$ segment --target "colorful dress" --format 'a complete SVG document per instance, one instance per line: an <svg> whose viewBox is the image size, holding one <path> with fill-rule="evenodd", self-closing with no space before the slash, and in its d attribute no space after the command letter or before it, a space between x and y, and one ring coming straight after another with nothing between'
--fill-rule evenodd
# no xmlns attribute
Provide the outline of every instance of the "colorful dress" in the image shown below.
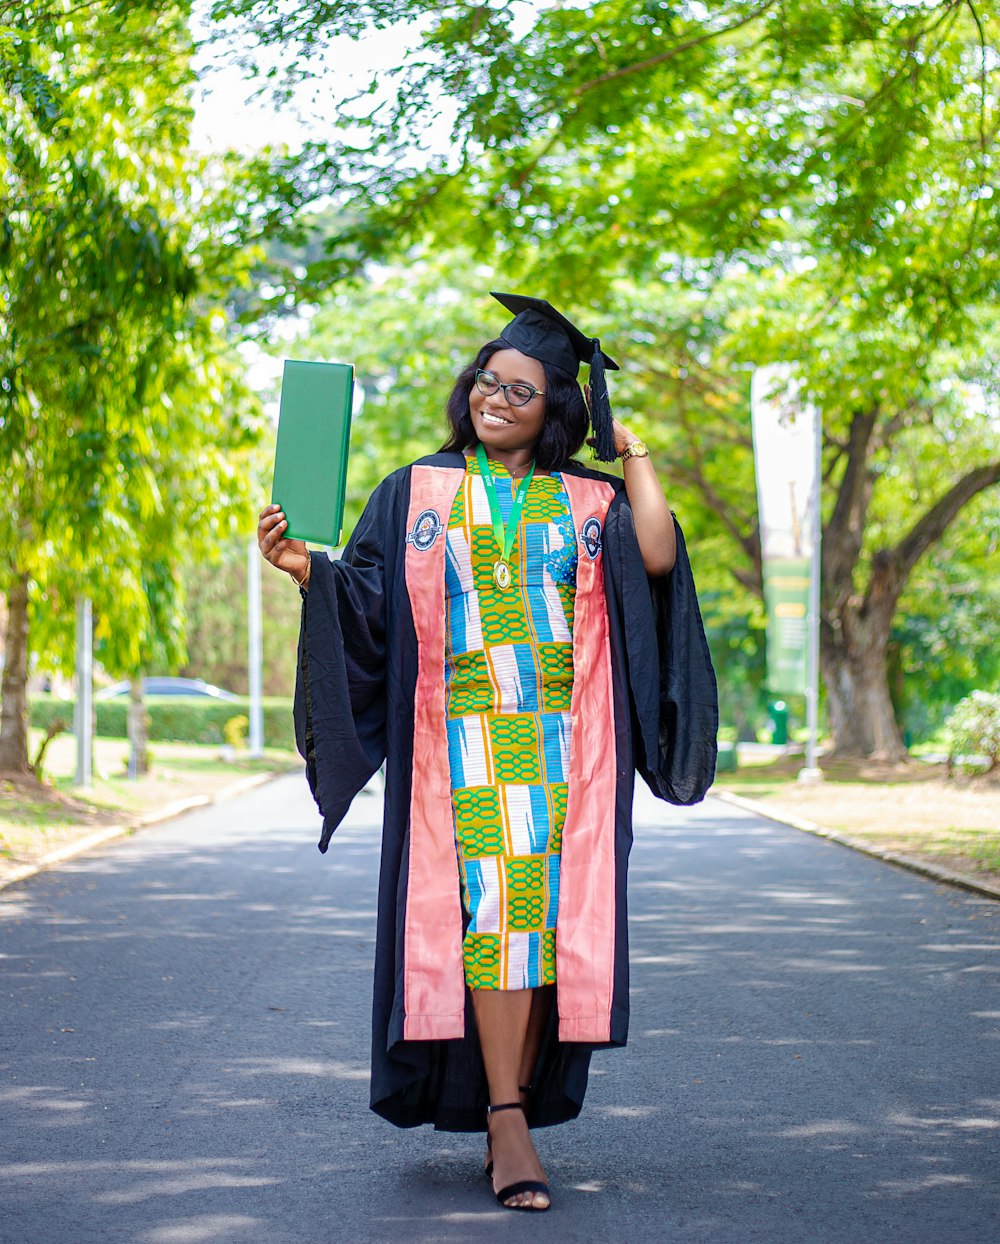
<svg viewBox="0 0 1000 1244"><path fill-rule="evenodd" d="M531 479L511 558L512 583L503 591L493 581L493 567L498 558L488 502L476 457L470 457L448 521L446 564L446 667L448 744L456 846L468 925L463 944L464 975L470 988L521 989L555 983L555 937L559 889L560 848L567 801L573 677L572 638L578 550L568 500L559 474ZM509 520L516 483L501 464L492 464L503 522Z"/></svg>

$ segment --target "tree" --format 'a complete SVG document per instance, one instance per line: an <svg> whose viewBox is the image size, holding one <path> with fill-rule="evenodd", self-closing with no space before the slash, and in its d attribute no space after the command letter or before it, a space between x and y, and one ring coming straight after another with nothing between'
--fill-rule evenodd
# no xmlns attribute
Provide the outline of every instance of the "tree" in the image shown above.
<svg viewBox="0 0 1000 1244"><path fill-rule="evenodd" d="M871 456L871 490L858 557L850 567L862 589L873 559L902 539L955 474L963 474L990 445L989 423L966 403L967 391L951 378L963 369L973 371L994 352L982 342L936 359L939 374L911 369L899 340L895 362L874 355L884 328L862 339L840 320L816 330L816 313L829 299L824 276L813 268L794 277L763 271L715 282L707 292L620 282L614 297L625 324L606 339L627 363L613 383L615 408L648 442L693 547L728 720L750 735L761 713L761 567L749 415L749 383L754 361L797 356L828 418L826 529L827 549L838 547L837 512L847 450L835 430L847 386L862 386L881 361L881 386L898 408L911 405L888 444ZM455 374L497 325L482 291L492 278L473 254L452 251L429 256L410 254L366 285L327 296L294 349L297 355L355 360L367 401L352 436L348 529L374 484L385 472L442 442L442 404ZM931 563L916 563L908 587L910 600L937 601L935 626L946 633L960 624L948 620L963 596L981 599L999 534L985 501L962 521L964 536L954 548L938 543ZM927 681L911 647L902 668L911 675L908 693L895 695L900 707L920 701ZM825 617L837 619L836 609L863 609L863 596L836 601L832 564L826 584ZM962 653L991 645L969 623L962 632ZM969 689L968 660L956 650L952 661L967 664L954 687L956 700ZM945 599L938 588L943 574L956 585ZM521 256L529 272L534 255L526 248ZM899 620L885 643L898 642ZM989 607L973 616L988 623ZM891 686L883 683L892 714Z"/></svg>
<svg viewBox="0 0 1000 1244"><path fill-rule="evenodd" d="M247 540L242 538L223 546L218 563L197 562L184 567L185 627L188 655L178 672L183 676L198 677L239 694L248 694L247 591ZM301 608L300 595L287 577L263 569L261 586L264 623L262 634L262 692L265 697L291 697L294 689L297 645Z"/></svg>
<svg viewBox="0 0 1000 1244"><path fill-rule="evenodd" d="M959 515L1000 478L1000 455L989 414L963 411L947 384L958 381L995 408L998 388L994 348L997 324L992 257L1000 247L1000 215L990 210L998 105L988 74L998 51L987 39L989 6L967 0L909 3L845 0L734 0L711 7L626 0L590 7L551 5L528 24L512 5L400 3L353 5L346 31L410 20L416 37L389 93L382 79L344 108L342 137L293 155L321 185L342 187L343 224L323 265L327 277L356 271L364 258L397 256L408 240L446 249L458 232L479 257L505 273L519 271L581 313L599 301L619 306L618 338L629 332L636 284L668 304L662 318L643 317L638 360L676 399L669 416L687 437L673 464L730 535L734 575L756 592L760 577L755 512L744 472L731 496L729 458L712 460L713 443L739 456L746 417L720 429L721 410L744 406L748 367L777 359L795 362L824 415L826 480L822 666L837 751L901 759L904 752L885 673L897 602L922 558L943 541ZM308 74L339 25L340 6L304 0L289 25L278 5L261 0L216 0L215 15L242 17L263 43L283 41L295 75ZM894 461L920 443L937 447L933 486L908 507L897 506L912 476ZM455 144L443 152L427 141L429 119L450 112ZM731 302L739 313L732 329L718 317ZM719 350L742 369L742 378L718 361Z"/></svg>
<svg viewBox="0 0 1000 1244"><path fill-rule="evenodd" d="M994 571L1000 551L1000 511L985 494L956 520L954 541L930 550L902 597L894 624L889 656L890 686L898 718L914 738L925 738L939 731L952 708L974 689L1000 687L1000 646L996 641L996 620L1000 615L1000 579Z"/></svg>
<svg viewBox="0 0 1000 1244"><path fill-rule="evenodd" d="M223 223L187 150L191 73L187 4L72 4L55 1L30 7L15 31L0 29L0 182L6 210L0 244L0 395L0 478L7 503L0 517L0 543L9 554L0 570L8 604L0 772L27 773L25 700L30 627L46 663L68 665L74 595L85 591L95 602L96 639L111 669L136 674L157 648L176 661L182 656L177 568L189 531L205 542L232 530L247 497L238 457L256 437L256 416L226 340L219 289L220 255L226 253L227 281L238 281L244 267L238 247L225 245ZM202 211L192 211L189 200L209 198Z"/></svg>
<svg viewBox="0 0 1000 1244"><path fill-rule="evenodd" d="M981 408L984 390L992 390L997 330L947 349L932 351L903 319L865 322L868 302L848 297L834 316L825 312L833 285L822 264L793 275L769 270L716 282L710 294L680 300L673 291L629 304L635 331L634 364L647 370L639 405L659 402L673 417L660 442L668 473L697 491L737 548L732 574L757 595L761 592L761 568L749 431L747 381L753 364L794 359L823 415L825 432L821 655L831 728L839 753L900 757L902 746L887 679L887 658L898 601L923 555L939 544L952 521L1000 476L1000 437L996 423ZM989 559L983 556L980 574L988 576Z"/></svg>

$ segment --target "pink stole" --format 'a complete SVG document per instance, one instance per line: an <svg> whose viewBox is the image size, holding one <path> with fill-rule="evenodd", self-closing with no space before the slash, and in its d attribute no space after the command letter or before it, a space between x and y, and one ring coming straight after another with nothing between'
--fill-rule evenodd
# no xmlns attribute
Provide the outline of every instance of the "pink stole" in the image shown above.
<svg viewBox="0 0 1000 1244"><path fill-rule="evenodd" d="M447 741L445 685L445 557L448 517L465 473L458 468L412 467L404 573L418 644L404 948L404 1040L458 1039L464 1035L465 989L462 956L462 912L453 823ZM615 878L614 838L616 757L609 631L603 580L602 530L614 491L611 485L567 474L561 476L570 502L579 553L573 638L574 678L567 817L563 834L557 937L557 989L561 1041L596 1043L609 1041L614 968Z"/></svg>

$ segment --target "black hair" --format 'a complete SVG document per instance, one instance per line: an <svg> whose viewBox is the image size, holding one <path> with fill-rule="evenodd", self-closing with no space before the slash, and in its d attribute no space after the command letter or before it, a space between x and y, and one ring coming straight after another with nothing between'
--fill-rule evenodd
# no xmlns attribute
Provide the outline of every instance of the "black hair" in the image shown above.
<svg viewBox="0 0 1000 1244"><path fill-rule="evenodd" d="M535 447L535 460L538 468L546 471L561 470L583 445L589 428L589 418L582 390L575 377L559 367L542 362L545 375L544 420L542 430ZM495 353L513 348L506 342L497 338L483 346L474 360L459 374L447 403L447 414L452 432L442 451L462 451L479 443L470 416L469 399L474 385L477 370L484 368Z"/></svg>

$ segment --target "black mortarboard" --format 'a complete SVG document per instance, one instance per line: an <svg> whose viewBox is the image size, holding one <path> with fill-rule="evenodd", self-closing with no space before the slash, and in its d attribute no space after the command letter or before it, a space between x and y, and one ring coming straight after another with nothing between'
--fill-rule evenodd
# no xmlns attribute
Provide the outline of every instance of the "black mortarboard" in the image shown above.
<svg viewBox="0 0 1000 1244"><path fill-rule="evenodd" d="M492 296L514 314L516 318L500 332L500 339L523 354L562 369L575 378L581 362L589 364L591 396L590 417L597 459L608 462L616 459L610 404L605 377L605 369L619 370L618 364L601 350L599 340L588 337L545 300L521 295L492 292Z"/></svg>

